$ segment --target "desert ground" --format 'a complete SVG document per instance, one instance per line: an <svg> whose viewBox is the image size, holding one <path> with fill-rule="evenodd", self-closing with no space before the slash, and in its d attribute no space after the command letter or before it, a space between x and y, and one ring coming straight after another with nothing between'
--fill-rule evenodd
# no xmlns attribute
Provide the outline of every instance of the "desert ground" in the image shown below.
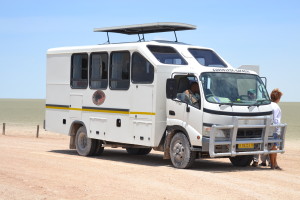
<svg viewBox="0 0 300 200"><path fill-rule="evenodd" d="M130 155L123 149L116 149L106 148L102 156L96 157L84 157L78 156L75 150L69 150L69 137L55 133L47 132L42 129L42 124L44 117L44 110L45 100L28 100L0 99L0 200L25 199L44 199L158 199L271 199L300 199L300 125L299 121L300 103L280 103L283 113L283 122L288 123L286 149L285 154L278 154L279 165L283 168L283 171L272 170L267 167L256 168L252 167L233 167L228 159L205 159L197 160L191 169L177 169L173 167L170 160L163 160L161 152L153 151L146 156L136 156ZM40 136L36 139L36 127L39 123L40 127ZM7 122L5 135L2 135L2 125Z"/></svg>
<svg viewBox="0 0 300 200"><path fill-rule="evenodd" d="M77 155L76 151L68 149L69 137L41 130L39 138L36 138L34 126L30 128L14 127L7 128L5 135L0 135L0 199L173 199L300 199L300 153L299 140L286 142L286 153L278 155L280 165L284 171L272 170L267 167L256 168L252 167L233 167L228 159L207 159L197 160L191 169L175 169L171 164L170 160L163 160L161 152L153 151L146 156L135 156L127 154L125 150L106 148L102 156L96 157L82 157Z"/></svg>

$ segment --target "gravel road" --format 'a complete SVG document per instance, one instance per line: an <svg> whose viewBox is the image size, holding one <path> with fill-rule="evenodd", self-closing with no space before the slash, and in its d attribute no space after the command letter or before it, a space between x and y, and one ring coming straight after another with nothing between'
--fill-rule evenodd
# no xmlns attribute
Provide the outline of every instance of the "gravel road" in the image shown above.
<svg viewBox="0 0 300 200"><path fill-rule="evenodd" d="M273 170L266 167L259 168L247 167L242 168L232 166L228 159L208 159L196 160L192 169L185 170L172 168L170 160L162 160L162 152L152 151L148 156L135 156L127 154L125 150L106 148L102 156L96 157L82 157L77 155L76 151L68 149L69 137L55 134L46 134L37 139L31 135L22 135L17 132L7 135L0 135L0 199L173 199L283 199L300 199L300 142L288 141L286 145L286 153L278 155L279 164L285 170L281 171Z"/></svg>

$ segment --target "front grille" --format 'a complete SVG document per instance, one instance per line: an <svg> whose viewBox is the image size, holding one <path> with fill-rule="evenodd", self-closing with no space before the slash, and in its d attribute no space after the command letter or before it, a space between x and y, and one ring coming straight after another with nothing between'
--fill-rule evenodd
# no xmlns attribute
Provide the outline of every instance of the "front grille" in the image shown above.
<svg viewBox="0 0 300 200"><path fill-rule="evenodd" d="M239 129L237 134L237 138L260 138L262 137L262 133L263 129Z"/></svg>

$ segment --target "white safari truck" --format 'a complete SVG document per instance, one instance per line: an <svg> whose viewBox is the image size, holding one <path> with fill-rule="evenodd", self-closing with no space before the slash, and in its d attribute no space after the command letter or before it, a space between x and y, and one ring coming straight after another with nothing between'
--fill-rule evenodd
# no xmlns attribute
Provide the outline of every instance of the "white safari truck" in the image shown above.
<svg viewBox="0 0 300 200"><path fill-rule="evenodd" d="M255 72L245 69L235 69L210 48L200 47L178 42L175 31L190 30L197 29L193 25L178 23L151 23L145 24L95 29L94 32L107 32L108 42L100 45L55 48L47 50L47 81L45 130L70 135L70 149L76 149L79 155L86 156L100 155L106 147L124 147L129 154L146 155L152 150L163 151L163 159L170 159L175 168L190 168L196 158L228 157L234 166L248 166L255 154L284 153L284 138L287 124L273 125L271 103L264 83ZM140 39L136 42L111 44L108 37L110 32L125 34L137 34ZM175 33L176 41L145 41L144 34L162 32L171 31ZM196 83L197 101L192 101L187 93L192 85ZM271 151L268 147L273 142L280 143L280 149ZM276 139L272 136L275 129L281 129L281 137Z"/></svg>

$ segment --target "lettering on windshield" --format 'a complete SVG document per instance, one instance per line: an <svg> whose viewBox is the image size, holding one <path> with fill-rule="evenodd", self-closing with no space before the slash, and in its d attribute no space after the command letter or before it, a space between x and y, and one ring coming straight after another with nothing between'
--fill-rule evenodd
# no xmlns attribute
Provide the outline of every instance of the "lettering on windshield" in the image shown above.
<svg viewBox="0 0 300 200"><path fill-rule="evenodd" d="M221 69L217 68L219 69L213 69L214 72L227 72L242 73L249 73L250 71L249 70L241 69Z"/></svg>

